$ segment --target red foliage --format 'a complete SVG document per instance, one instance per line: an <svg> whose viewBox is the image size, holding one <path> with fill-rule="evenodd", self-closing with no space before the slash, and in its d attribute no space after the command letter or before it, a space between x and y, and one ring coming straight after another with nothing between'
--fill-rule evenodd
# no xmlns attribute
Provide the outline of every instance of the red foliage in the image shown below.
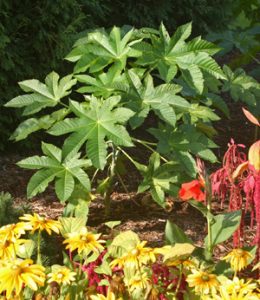
<svg viewBox="0 0 260 300"><path fill-rule="evenodd" d="M233 239L234 247L243 247L243 235L244 219L245 213L249 212L251 215L251 227L255 222L257 226L256 238L253 244L260 245L260 172L256 170L253 166L247 163L247 157L245 153L240 150L246 147L240 144L235 144L233 138L228 146L229 147L223 158L223 166L211 175L212 189L213 195L219 198L222 205L226 199L229 199L229 208L231 211L236 210L242 210L242 215L240 227L235 233Z"/></svg>

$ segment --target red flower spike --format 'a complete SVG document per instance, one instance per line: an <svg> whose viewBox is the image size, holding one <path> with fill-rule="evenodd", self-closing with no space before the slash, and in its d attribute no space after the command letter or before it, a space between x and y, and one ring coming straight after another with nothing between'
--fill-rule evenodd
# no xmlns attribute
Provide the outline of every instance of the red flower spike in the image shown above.
<svg viewBox="0 0 260 300"><path fill-rule="evenodd" d="M194 199L198 201L204 201L205 199L205 192L201 189L204 187L201 181L197 180L193 180L193 181L186 183L182 184L179 194L180 199L185 200L183 201Z"/></svg>

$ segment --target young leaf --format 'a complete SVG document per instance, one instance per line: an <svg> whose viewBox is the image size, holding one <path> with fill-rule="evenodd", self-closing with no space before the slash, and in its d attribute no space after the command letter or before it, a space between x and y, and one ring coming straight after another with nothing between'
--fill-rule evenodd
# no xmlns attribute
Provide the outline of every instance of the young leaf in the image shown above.
<svg viewBox="0 0 260 300"><path fill-rule="evenodd" d="M212 230L212 245L216 245L225 241L230 237L232 236L232 235L238 227L240 223L241 217L241 212L239 209L238 211L234 211L222 214L216 216L215 215L213 220L215 221L211 228ZM208 237L206 237L205 240L205 244L209 243L208 242Z"/></svg>
<svg viewBox="0 0 260 300"><path fill-rule="evenodd" d="M167 164L160 165L160 155L157 153L153 153L150 158L148 167L146 169L142 169L143 180L141 184L140 184L138 188L138 192L143 192L149 189L151 193L152 197L160 206L165 207L165 192L170 189L171 183L175 183L177 180L176 176L171 174L173 174L172 171L175 165Z"/></svg>
<svg viewBox="0 0 260 300"><path fill-rule="evenodd" d="M193 244L192 240L190 240L187 236L182 230L181 228L180 228L175 224L168 220L166 224L165 231L165 235L166 243L172 245L176 245L174 244L179 243L183 244L184 243Z"/></svg>

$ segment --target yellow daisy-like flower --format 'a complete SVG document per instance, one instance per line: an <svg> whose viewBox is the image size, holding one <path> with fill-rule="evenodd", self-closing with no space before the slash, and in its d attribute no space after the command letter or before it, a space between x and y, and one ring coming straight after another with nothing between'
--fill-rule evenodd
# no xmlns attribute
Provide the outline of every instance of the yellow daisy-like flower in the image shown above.
<svg viewBox="0 0 260 300"><path fill-rule="evenodd" d="M253 283L252 280L245 281L242 279L237 278L239 277L234 277L232 281L224 276L219 276L218 278L220 283L219 290L218 294L215 294L212 299L217 300L258 300L260 299L259 295L256 295L255 291L257 286L256 283Z"/></svg>
<svg viewBox="0 0 260 300"><path fill-rule="evenodd" d="M94 234L88 231L86 227L82 227L80 231L81 232L75 232L67 234L68 238L62 242L65 244L69 244L66 247L67 250L68 248L71 252L77 249L77 250L79 254L84 251L89 252L93 251L97 253L102 251L105 248L100 244L106 241L102 240L98 240L101 235L102 234Z"/></svg>
<svg viewBox="0 0 260 300"><path fill-rule="evenodd" d="M130 292L132 292L137 289L141 289L145 290L150 284L151 283L146 272L142 272L144 273L136 275L135 276L131 278L127 284L130 288Z"/></svg>
<svg viewBox="0 0 260 300"><path fill-rule="evenodd" d="M14 245L13 243L8 241L0 240L0 259L2 259L2 260L15 258L15 250Z"/></svg>
<svg viewBox="0 0 260 300"><path fill-rule="evenodd" d="M107 295L108 296L101 295L103 294L91 295L90 298L92 300L122 300L122 298L116 298L115 294L114 293L110 291L110 290L109 288Z"/></svg>
<svg viewBox="0 0 260 300"><path fill-rule="evenodd" d="M47 283L56 282L59 284L63 284L64 285L69 284L73 281L75 281L76 272L73 272L68 268L64 266L56 266L55 271L54 271L46 276L50 277L50 278Z"/></svg>
<svg viewBox="0 0 260 300"><path fill-rule="evenodd" d="M144 265L150 262L152 262L152 263L156 261L156 258L154 250L152 248L144 247L147 242L148 241L144 241L142 242L137 244L135 248L134 248L126 254L121 257L114 260L110 263L111 268L117 266L121 268L126 267L124 266L131 268L138 268L142 265Z"/></svg>
<svg viewBox="0 0 260 300"><path fill-rule="evenodd" d="M216 290L219 285L219 282L216 275L215 274L211 274L204 271L191 270L193 274L188 275L187 279L186 280L189 284L190 287L194 287L195 289L195 293L201 295L206 295L210 293L216 293Z"/></svg>
<svg viewBox="0 0 260 300"><path fill-rule="evenodd" d="M7 260L16 259L16 255L19 250L28 240L22 239L18 239L14 241L16 242L7 241L9 240L0 240L0 259L5 260L3 259Z"/></svg>
<svg viewBox="0 0 260 300"><path fill-rule="evenodd" d="M20 236L26 233L26 230L31 230L32 228L30 224L26 224L25 222L17 222L19 223L6 225L0 228L0 239L3 241L15 242L16 240L20 238Z"/></svg>
<svg viewBox="0 0 260 300"><path fill-rule="evenodd" d="M223 256L223 260L230 262L231 268L236 272L241 270L245 268L249 263L249 261L252 257L252 256L248 251L241 249L233 249L229 254L224 257Z"/></svg>
<svg viewBox="0 0 260 300"><path fill-rule="evenodd" d="M61 225L59 221L52 220L45 217L39 216L38 214L34 213L33 215L27 214L23 215L25 216L20 217L20 219L29 222L26 224L30 224L32 227L32 233L33 233L38 230L40 231L44 231L45 230L50 236L53 230L55 232L58 234L61 227Z"/></svg>
<svg viewBox="0 0 260 300"><path fill-rule="evenodd" d="M31 259L21 260L17 259L9 262L0 269L0 293L6 290L6 296L8 300L12 296L13 291L17 295L19 295L23 287L27 286L33 290L37 290L38 286L43 286L45 279L44 267L39 265L33 264L33 261Z"/></svg>

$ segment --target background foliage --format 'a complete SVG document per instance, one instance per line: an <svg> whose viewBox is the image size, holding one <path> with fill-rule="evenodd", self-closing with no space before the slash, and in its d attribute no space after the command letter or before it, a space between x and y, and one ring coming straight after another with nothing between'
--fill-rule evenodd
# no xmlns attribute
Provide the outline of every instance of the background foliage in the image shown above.
<svg viewBox="0 0 260 300"><path fill-rule="evenodd" d="M1 115L0 122L0 150L4 150L4 145L19 121L19 116L15 113L6 110L1 106L18 93L18 81L33 77L41 79L52 70L58 71L61 75L69 65L60 62L80 34L90 28L101 27L121 26L127 24L137 27L146 26L157 28L162 20L171 34L179 25L189 21L193 22L193 33L205 33L208 29L217 30L223 29L234 13L237 14L240 6L244 8L247 15L251 15L250 4L257 5L258 1L254 0L249 2L242 0L237 1L211 0L179 0L175 1L167 0L161 1L159 6L157 1L147 0L140 2L134 0L120 1L89 0L39 1L26 0L22 2L3 0L0 4L0 53L1 57L0 66L0 111ZM254 11L254 18L257 18L257 11Z"/></svg>
<svg viewBox="0 0 260 300"><path fill-rule="evenodd" d="M157 1L147 0L140 2L133 0L122 1L87 0L41 1L37 0L33 2L26 0L22 2L3 0L0 4L0 91L0 151L6 147L8 138L17 125L20 119L18 114L2 107L11 98L18 94L18 81L28 78L37 78L42 79L52 70L56 70L62 75L69 66L61 61L77 38L90 28L120 26L127 24L137 27L150 27L157 28L162 20L171 34L177 26L189 21L193 21L193 34L205 34L209 31L220 33L223 38L219 40L221 46L225 41L225 33L230 30L227 24L233 25L231 42L235 45L239 45L249 38L247 27L254 25L259 19L259 0L243 0L229 1L219 0L215 1L209 0L179 0L175 1L167 0L161 1L159 6ZM237 27L239 36L232 34ZM240 15L243 10L244 16L242 21ZM246 31L241 31L241 23ZM218 40L217 36L211 40Z"/></svg>

